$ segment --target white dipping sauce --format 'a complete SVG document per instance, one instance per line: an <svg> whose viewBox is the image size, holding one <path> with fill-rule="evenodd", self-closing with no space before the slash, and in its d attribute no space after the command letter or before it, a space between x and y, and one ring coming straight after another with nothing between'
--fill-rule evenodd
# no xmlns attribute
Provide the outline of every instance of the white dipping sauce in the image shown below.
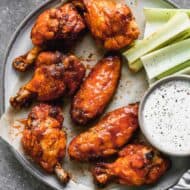
<svg viewBox="0 0 190 190"><path fill-rule="evenodd" d="M153 90L148 96L144 103L144 106L142 110L142 120L144 128L145 133L147 137L157 148L171 154L186 154L190 153L190 82L187 80L177 80L173 81L169 81L161 85Z"/></svg>

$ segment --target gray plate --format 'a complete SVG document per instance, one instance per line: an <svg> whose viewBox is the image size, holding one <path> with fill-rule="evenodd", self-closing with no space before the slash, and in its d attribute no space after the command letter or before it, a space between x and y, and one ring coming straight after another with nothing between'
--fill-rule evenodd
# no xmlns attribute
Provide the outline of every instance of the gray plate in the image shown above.
<svg viewBox="0 0 190 190"><path fill-rule="evenodd" d="M60 3L60 0L50 0L39 7L28 16L21 24L13 36L6 52L6 56L4 62L4 74L1 81L2 81L3 91L1 95L3 98L3 105L1 105L1 114L9 107L9 97L14 94L21 84L29 78L25 76L21 76L12 69L11 64L12 60L17 56L25 52L30 49L32 45L30 39L30 31L33 24L36 18L43 10ZM131 74L126 66L127 65L123 65L122 76L118 91L115 96L113 101L110 105L107 110L112 110L123 105L133 102L137 101L141 98L145 91L147 87L145 80L145 74L142 72L138 74ZM173 163L173 167L168 173L159 183L152 187L147 187L135 188L137 189L158 190L162 190L167 189L176 183L176 182L185 171L189 168L190 164L186 158L179 158L172 158ZM64 188L56 179L53 175L48 175L41 170L34 164L30 162L27 158L18 154L12 149L16 157L23 166L32 174L45 183L53 188L58 189L64 189ZM146 6L155 7L164 7L168 8L174 6L166 1L162 0L135 0L125 0L132 8L137 19L137 21L142 30L144 25L144 19L142 11L142 7ZM73 166L72 170L68 162L68 166L72 171L74 175L79 176L75 184L71 183L65 189L76 189L76 188L84 190L85 186L90 189L96 189L92 182L92 178L89 178L89 173L81 175L81 170L76 171L79 164ZM88 53L95 53L95 57L92 66L103 54L97 50L93 41L89 35L81 42L80 47L75 51L79 55L88 56ZM112 185L106 189L124 189L126 190L131 188L124 187L120 186ZM66 119L66 126L68 125L71 129L69 118L66 113L65 117Z"/></svg>

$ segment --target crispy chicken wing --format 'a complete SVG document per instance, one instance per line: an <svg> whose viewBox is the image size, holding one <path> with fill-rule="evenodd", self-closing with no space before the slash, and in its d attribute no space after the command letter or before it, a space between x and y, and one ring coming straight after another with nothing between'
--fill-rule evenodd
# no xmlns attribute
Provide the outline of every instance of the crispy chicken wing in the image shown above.
<svg viewBox="0 0 190 190"><path fill-rule="evenodd" d="M130 139L138 127L138 104L133 104L135 105L130 105L113 111L105 115L94 127L74 138L70 143L68 151L71 158L80 161L84 161L93 160L97 158L107 157L114 154L118 152L118 150L126 144Z"/></svg>
<svg viewBox="0 0 190 190"><path fill-rule="evenodd" d="M35 47L30 51L26 54L17 58L13 61L13 64L14 68L20 71L25 71L35 60L35 59L39 53L43 49L47 46L61 44L61 46L67 49L69 44L70 46L79 36L81 32L85 29L85 25L83 19L72 4L73 3L66 3L59 7L55 8L51 8L43 12L37 19L32 29L31 34L32 43L38 47Z"/></svg>
<svg viewBox="0 0 190 190"><path fill-rule="evenodd" d="M33 107L27 118L25 129L23 132L22 143L24 151L28 155L37 163L47 172L51 173L55 172L60 180L64 183L68 182L69 176L67 172L65 172L61 166L62 159L64 158L66 150L66 135L64 131L62 131L63 116L59 107L49 105L45 104L40 104L34 107Z"/></svg>
<svg viewBox="0 0 190 190"><path fill-rule="evenodd" d="M118 157L116 161L112 163L98 163L93 170L93 175L96 182L101 185L105 185L110 182L114 181L120 184L123 184L133 186L138 186L155 183L167 170L168 169L170 164L169 160L162 156L159 152L152 148L153 147L143 145L135 144L131 144L126 147L121 151L119 153Z"/></svg>
<svg viewBox="0 0 190 190"><path fill-rule="evenodd" d="M35 98L40 101L48 101L56 99L64 95L73 96L73 95L79 87L85 75L85 68L80 62L78 58L73 55L64 55L59 52L42 52L38 57L35 63L35 72L33 77L28 83L21 87L19 91L15 97L11 97L10 102L13 107L17 108L21 108L28 105L31 101L31 100Z"/></svg>
<svg viewBox="0 0 190 190"><path fill-rule="evenodd" d="M121 62L119 57L117 56L108 56L97 63L88 76L81 86L80 90L78 91L73 100L71 107L71 116L73 121L78 124L82 124L84 125L98 116L104 111L104 109L111 99L113 95L116 90L117 86L120 76Z"/></svg>
<svg viewBox="0 0 190 190"><path fill-rule="evenodd" d="M17 70L21 72L24 72L34 64L36 59L41 51L43 51L43 48L36 46L34 47L29 51L25 54L18 57L14 59L13 63L13 67Z"/></svg>
<svg viewBox="0 0 190 190"><path fill-rule="evenodd" d="M37 46L41 46L45 44L47 42L51 40L62 39L71 41L76 40L76 39L82 30L84 30L85 26L84 22L82 18L78 13L75 8L71 3L67 3L57 8L52 8L43 12L37 19L33 28L32 29L31 33L31 37L33 44Z"/></svg>
<svg viewBox="0 0 190 190"><path fill-rule="evenodd" d="M139 37L139 30L132 13L130 9L127 5L119 3L113 0L74 0L74 2L73 2L76 6L81 8L83 5L84 17L86 22L94 38L102 42L104 47L109 50L118 50L130 44Z"/></svg>

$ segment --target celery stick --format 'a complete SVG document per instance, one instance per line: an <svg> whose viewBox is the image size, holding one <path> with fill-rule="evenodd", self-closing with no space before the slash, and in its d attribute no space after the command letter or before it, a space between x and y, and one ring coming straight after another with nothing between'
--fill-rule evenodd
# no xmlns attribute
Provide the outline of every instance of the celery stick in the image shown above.
<svg viewBox="0 0 190 190"><path fill-rule="evenodd" d="M144 35L144 39L151 35L155 32L160 28L164 26L163 25L166 23L150 23L146 22L145 27ZM189 37L190 37L190 28L186 30L178 36L178 38L174 41L178 42L176 41L180 41Z"/></svg>
<svg viewBox="0 0 190 190"><path fill-rule="evenodd" d="M186 13L190 18L190 9L171 9L155 8L144 8L144 13L146 20L146 21L151 22L165 22L165 23L169 21L169 19L170 19L177 13Z"/></svg>
<svg viewBox="0 0 190 190"><path fill-rule="evenodd" d="M183 12L189 15L190 18L190 9L172 9L154 8L144 8L144 13L146 20L145 28L144 37L150 36L150 35L161 27L168 22L170 18L176 14L176 13Z"/></svg>
<svg viewBox="0 0 190 190"><path fill-rule="evenodd" d="M182 75L180 74L190 75L190 61L188 61L184 63L166 72L159 76L154 79L148 81L150 86L157 80L159 80L167 76L172 75Z"/></svg>
<svg viewBox="0 0 190 190"><path fill-rule="evenodd" d="M149 22L151 21L146 21L145 26L144 34L144 38L146 38L152 34L165 24L168 22L159 22L155 21Z"/></svg>
<svg viewBox="0 0 190 190"><path fill-rule="evenodd" d="M189 60L190 60L190 39L187 39L174 44L173 44L161 49L157 50L142 57L141 56L141 60L143 64L147 74L149 81L151 81L157 77L161 75L162 77L162 74L165 75L165 72ZM176 73L178 71L177 69Z"/></svg>
<svg viewBox="0 0 190 190"><path fill-rule="evenodd" d="M178 75L183 74L190 75L190 67L188 67L175 73L174 75Z"/></svg>
<svg viewBox="0 0 190 190"><path fill-rule="evenodd" d="M128 60L129 68L136 68L136 71L138 71L142 68L142 64L141 63L140 65L138 60L144 55L156 49L157 48L162 47L166 44L178 38L181 33L190 28L190 21L188 15L185 13L178 13L169 20L167 24L166 24L150 36L146 38L122 54ZM138 63L136 67L135 63Z"/></svg>
<svg viewBox="0 0 190 190"><path fill-rule="evenodd" d="M159 80L170 75L178 73L185 74L184 71L185 73L187 68L189 71L190 67L190 60L187 61L181 64L176 66L177 67L172 68L156 77L156 80Z"/></svg>
<svg viewBox="0 0 190 190"><path fill-rule="evenodd" d="M142 64L143 65L141 60L139 58L138 60L133 63L135 64L130 65L130 70L134 72L138 72L140 67L141 68L142 68Z"/></svg>

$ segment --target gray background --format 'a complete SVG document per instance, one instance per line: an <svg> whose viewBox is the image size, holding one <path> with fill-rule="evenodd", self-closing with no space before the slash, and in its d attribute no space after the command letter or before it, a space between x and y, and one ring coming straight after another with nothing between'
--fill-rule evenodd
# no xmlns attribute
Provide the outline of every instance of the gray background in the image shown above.
<svg viewBox="0 0 190 190"><path fill-rule="evenodd" d="M0 190L52 190L40 182L25 170L18 162L5 144L0 140ZM4 56L4 52L11 37L11 36L17 27L20 22L25 18L25 16L41 4L48 0L0 0L0 57L2 62ZM182 7L186 8L190 7L190 0L172 0ZM0 77L2 73L2 66L0 63ZM2 99L0 96L0 104L2 103Z"/></svg>

